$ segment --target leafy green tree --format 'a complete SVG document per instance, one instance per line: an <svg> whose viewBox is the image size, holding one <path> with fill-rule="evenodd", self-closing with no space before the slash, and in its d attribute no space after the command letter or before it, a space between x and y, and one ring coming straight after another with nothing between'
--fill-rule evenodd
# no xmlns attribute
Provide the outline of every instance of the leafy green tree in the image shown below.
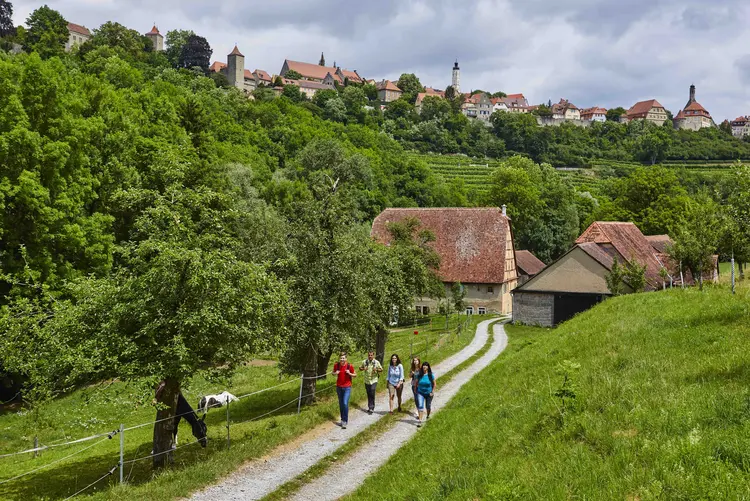
<svg viewBox="0 0 750 501"><path fill-rule="evenodd" d="M424 87L416 76L417 75L404 73L399 78L396 84L398 88L402 90L402 94L401 98L409 103L414 104L418 93L425 91Z"/></svg>
<svg viewBox="0 0 750 501"><path fill-rule="evenodd" d="M213 51L205 38L195 35L191 35L188 39L186 43L182 48L179 58L178 67L183 68L192 68L196 67L201 69L207 75L211 56Z"/></svg>
<svg viewBox="0 0 750 501"><path fill-rule="evenodd" d="M91 50L98 47L105 46L114 49L119 57L128 61L142 61L147 57L147 53L153 49L153 44L148 38L135 31L115 22L108 21L93 31L91 39L84 43L79 50L79 56L84 57Z"/></svg>
<svg viewBox="0 0 750 501"><path fill-rule="evenodd" d="M367 83L362 86L362 88L369 102L378 101L378 92L377 87L373 84Z"/></svg>
<svg viewBox="0 0 750 501"><path fill-rule="evenodd" d="M671 133L663 128L656 128L650 131L644 133L638 139L636 145L637 154L640 159L649 162L652 166L658 161L664 159L665 155L672 143Z"/></svg>
<svg viewBox="0 0 750 501"><path fill-rule="evenodd" d="M628 112L622 107L610 108L612 109L607 110L606 116L606 120L615 122L619 122L621 116L626 114Z"/></svg>
<svg viewBox="0 0 750 501"><path fill-rule="evenodd" d="M455 99L457 94L455 88L451 85L445 88L445 99L450 100L451 100Z"/></svg>
<svg viewBox="0 0 750 501"><path fill-rule="evenodd" d="M543 117L552 117L553 114L551 108L545 104L541 104L537 106L537 108L532 111L532 114Z"/></svg>
<svg viewBox="0 0 750 501"><path fill-rule="evenodd" d="M13 8L11 2L4 0L0 0L0 38L16 35L16 30L12 20Z"/></svg>
<svg viewBox="0 0 750 501"><path fill-rule="evenodd" d="M327 119L338 122L346 122L347 116L347 110L345 102L340 97L334 97L336 98L328 99L324 108L324 115Z"/></svg>
<svg viewBox="0 0 750 501"><path fill-rule="evenodd" d="M466 305L464 300L466 295L466 290L460 282L454 282L451 287L451 299L453 308L458 312L464 311L466 309Z"/></svg>
<svg viewBox="0 0 750 501"><path fill-rule="evenodd" d="M425 96L422 102L420 113L420 117L424 120L442 119L447 118L452 112L451 106L450 102L445 99L435 96Z"/></svg>
<svg viewBox="0 0 750 501"><path fill-rule="evenodd" d="M394 120L399 118L406 119L410 119L415 113L414 105L412 103L402 97L388 104L384 113L385 118Z"/></svg>
<svg viewBox="0 0 750 501"><path fill-rule="evenodd" d="M339 97L339 93L333 89L321 89L316 92L313 97L312 102L320 108L324 108L328 100Z"/></svg>
<svg viewBox="0 0 750 501"><path fill-rule="evenodd" d="M361 87L353 86L348 86L341 92L341 98L344 102L348 113L353 116L359 117L361 115L363 108L368 102L367 97L364 91Z"/></svg>
<svg viewBox="0 0 750 501"><path fill-rule="evenodd" d="M293 80L300 80L304 77L298 72L294 70L288 70L284 76L284 78L285 78Z"/></svg>
<svg viewBox="0 0 750 501"><path fill-rule="evenodd" d="M679 222L672 227L670 234L674 243L667 248L667 252L675 263L690 271L694 279L698 281L701 291L703 286L703 275L713 269L713 261L712 257L717 251L723 231L719 208L713 200L704 193L687 203Z"/></svg>
<svg viewBox="0 0 750 501"><path fill-rule="evenodd" d="M605 276L605 281L610 292L614 296L618 296L624 294L624 282L626 274L624 267L619 262L618 258L614 257L612 266L609 271Z"/></svg>
<svg viewBox="0 0 750 501"><path fill-rule="evenodd" d="M725 119L719 126L719 130L730 136L733 134L732 131L731 122L730 124L729 120Z"/></svg>
<svg viewBox="0 0 750 501"><path fill-rule="evenodd" d="M300 89L298 85L288 84L283 87L282 96L289 98L292 102L299 103L307 100L306 96Z"/></svg>
<svg viewBox="0 0 750 501"><path fill-rule="evenodd" d="M60 13L44 5L31 13L26 22L28 28L25 33L22 43L24 51L29 52L36 52L44 59L56 56L62 56L64 53L64 48L69 36L67 22Z"/></svg>
<svg viewBox="0 0 750 501"><path fill-rule="evenodd" d="M184 47L191 36L195 36L195 33L191 30L171 30L166 33L165 42L166 47L165 54L171 66L176 68L180 66L180 56Z"/></svg>
<svg viewBox="0 0 750 501"><path fill-rule="evenodd" d="M212 72L209 76L215 83L218 88L228 89L234 87L229 81L225 73L217 72ZM257 90L259 89L254 89ZM268 89L263 89L266 90Z"/></svg>
<svg viewBox="0 0 750 501"><path fill-rule="evenodd" d="M630 260L625 264L624 271L624 280L631 288L635 292L641 292L645 290L646 284L646 265L640 265L634 260Z"/></svg>

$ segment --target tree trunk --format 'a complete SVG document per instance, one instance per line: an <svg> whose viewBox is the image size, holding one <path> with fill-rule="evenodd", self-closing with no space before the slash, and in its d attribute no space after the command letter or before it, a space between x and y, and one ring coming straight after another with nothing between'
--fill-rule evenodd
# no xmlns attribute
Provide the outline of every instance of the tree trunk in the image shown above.
<svg viewBox="0 0 750 501"><path fill-rule="evenodd" d="M317 375L320 379L327 374L327 371L332 352L328 352L327 354L317 354L316 369Z"/></svg>
<svg viewBox="0 0 750 501"><path fill-rule="evenodd" d="M383 365L384 358L385 354L386 340L387 342L388 330L382 325L377 328L376 337L376 345L375 349L376 353L376 359Z"/></svg>
<svg viewBox="0 0 750 501"><path fill-rule="evenodd" d="M744 280L744 263L740 261L739 264L739 278L740 280Z"/></svg>
<svg viewBox="0 0 750 501"><path fill-rule="evenodd" d="M304 405L308 405L313 403L315 399L316 383L317 382L318 370L317 366L318 356L313 347L309 347L306 357L305 366L303 371L303 375L305 378L302 383L302 394L301 403Z"/></svg>
<svg viewBox="0 0 750 501"><path fill-rule="evenodd" d="M703 284L702 267L698 274L698 276L699 290L702 291L703 289Z"/></svg>
<svg viewBox="0 0 750 501"><path fill-rule="evenodd" d="M174 446L174 438L173 434L175 426L174 417L176 413L177 403L180 387L179 381L167 377L163 389L157 393L156 401L163 407L157 411L156 420L157 421L154 425L153 442L153 465L154 469L159 469L173 463L173 455L172 450Z"/></svg>

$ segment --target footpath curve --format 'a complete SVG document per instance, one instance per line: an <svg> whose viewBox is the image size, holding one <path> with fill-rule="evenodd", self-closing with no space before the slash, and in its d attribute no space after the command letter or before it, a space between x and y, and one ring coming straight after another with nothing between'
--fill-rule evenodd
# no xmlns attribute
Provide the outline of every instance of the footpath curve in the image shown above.
<svg viewBox="0 0 750 501"><path fill-rule="evenodd" d="M356 405L351 407L347 429L343 430L335 423L326 423L307 433L294 442L293 447L282 445L265 457L251 461L216 484L195 493L188 499L196 501L258 500L273 492L285 483L303 473L322 459L335 451L353 437L388 414L388 399L379 394L377 399L375 412L370 415ZM445 359L433 368L437 374L445 374L470 358L484 346L489 338L488 328L497 318L484 321L478 324L473 340L459 352ZM404 401L412 398L411 391L404 390ZM448 389L440 389L440 401ZM465 371L453 379L462 377ZM435 404L433 412L438 409ZM494 350L494 344L490 351ZM480 361L487 357L488 353Z"/></svg>
<svg viewBox="0 0 750 501"><path fill-rule="evenodd" d="M372 444L378 447L362 447L344 461L329 469L325 474L302 486L290 499L294 500L315 501L335 500L353 492L363 483L367 476L373 473L379 468L417 433L416 420L412 415L400 420L373 440ZM433 416L455 396L463 385L485 368L503 352L507 345L507 337L503 324L494 324L494 342L486 354L465 370L457 374L446 384L438 387L431 414ZM429 428L429 420L424 426Z"/></svg>

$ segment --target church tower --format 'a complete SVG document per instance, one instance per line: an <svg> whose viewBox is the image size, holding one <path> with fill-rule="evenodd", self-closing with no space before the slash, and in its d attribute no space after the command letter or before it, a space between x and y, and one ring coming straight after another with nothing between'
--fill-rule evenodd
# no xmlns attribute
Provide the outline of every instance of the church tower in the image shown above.
<svg viewBox="0 0 750 501"><path fill-rule="evenodd" d="M319 63L319 66L325 66L325 60L323 52L322 51L321 56Z"/></svg>
<svg viewBox="0 0 750 501"><path fill-rule="evenodd" d="M237 46L235 45L234 49L227 57L227 77L231 85L232 85L244 91L244 55L239 51Z"/></svg>
<svg viewBox="0 0 750 501"><path fill-rule="evenodd" d="M157 52L164 50L164 37L160 33L156 25L154 25L151 31L145 34L145 36L150 39L153 45L153 50Z"/></svg>
<svg viewBox="0 0 750 501"><path fill-rule="evenodd" d="M452 72L452 86L456 94L456 95L460 94L460 71L459 66L457 60L456 60L453 67Z"/></svg>

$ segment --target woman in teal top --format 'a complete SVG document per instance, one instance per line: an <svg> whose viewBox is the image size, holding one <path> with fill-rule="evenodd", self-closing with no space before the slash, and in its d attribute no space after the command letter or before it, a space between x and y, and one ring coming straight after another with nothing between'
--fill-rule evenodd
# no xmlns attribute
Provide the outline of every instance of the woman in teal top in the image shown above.
<svg viewBox="0 0 750 501"><path fill-rule="evenodd" d="M431 404L436 386L435 382L435 378L432 372L429 362L423 362L417 375L416 388L416 404L419 414L417 427L421 427L423 421L429 417L431 410Z"/></svg>

